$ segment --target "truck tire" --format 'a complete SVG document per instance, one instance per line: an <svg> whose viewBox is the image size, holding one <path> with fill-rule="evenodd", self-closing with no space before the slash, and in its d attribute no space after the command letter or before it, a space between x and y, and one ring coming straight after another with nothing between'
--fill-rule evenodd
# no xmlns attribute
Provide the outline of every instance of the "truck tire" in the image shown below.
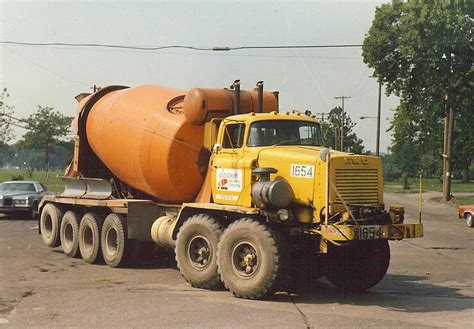
<svg viewBox="0 0 474 329"><path fill-rule="evenodd" d="M187 219L178 232L175 251L177 265L182 275L191 286L199 288L210 289L218 287L220 282L217 266L217 250L218 242L222 234L223 226L210 216L203 214L196 214Z"/></svg>
<svg viewBox="0 0 474 329"><path fill-rule="evenodd" d="M61 245L64 253L69 257L73 258L79 256L79 220L75 212L71 211L67 211L63 216L61 222L60 231L60 235Z"/></svg>
<svg viewBox="0 0 474 329"><path fill-rule="evenodd" d="M473 226L474 228L474 222L473 215L471 213L467 213L466 216L466 220L467 226L472 228Z"/></svg>
<svg viewBox="0 0 474 329"><path fill-rule="evenodd" d="M47 203L44 207L41 213L40 222L39 224L43 241L48 246L52 248L57 247L61 244L60 239L59 233L61 221L63 213L58 207L51 203Z"/></svg>
<svg viewBox="0 0 474 329"><path fill-rule="evenodd" d="M329 281L338 288L344 291L357 292L366 290L374 286L382 280L388 269L390 261L390 248L387 240L371 240L365 241L354 242L350 245L341 247L331 246L328 252L328 256L329 268L326 276Z"/></svg>
<svg viewBox="0 0 474 329"><path fill-rule="evenodd" d="M101 257L101 248L100 244L101 238L101 232L103 221L99 216L93 213L87 213L82 217L79 229L79 248L82 259L86 262L91 264L95 263L99 261Z"/></svg>
<svg viewBox="0 0 474 329"><path fill-rule="evenodd" d="M101 249L103 258L106 264L112 268L125 266L128 256L128 244L126 222L125 218L121 215L115 213L111 213L106 218L103 224L101 232Z"/></svg>
<svg viewBox="0 0 474 329"><path fill-rule="evenodd" d="M265 225L249 218L245 218L232 223L224 232L219 243L218 250L218 269L222 280L226 288L237 297L249 299L255 299L260 298L272 292L276 285L281 273L282 265L282 259L277 240L273 232Z"/></svg>

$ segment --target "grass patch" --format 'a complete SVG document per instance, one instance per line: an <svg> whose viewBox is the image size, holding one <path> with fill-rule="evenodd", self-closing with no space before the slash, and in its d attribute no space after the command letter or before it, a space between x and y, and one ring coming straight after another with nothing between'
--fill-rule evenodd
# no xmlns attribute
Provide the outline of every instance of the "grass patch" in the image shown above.
<svg viewBox="0 0 474 329"><path fill-rule="evenodd" d="M403 190L401 181L393 181L389 182L387 180L384 185L384 192L399 192L412 193L418 191L419 182L418 178L408 178L410 186L411 184L411 189L407 190ZM464 183L460 180L452 180L451 191L452 193L461 192L474 192L474 182ZM434 178L427 178L422 181L422 185L423 190L434 191L443 192L443 186L442 182L438 179Z"/></svg>
<svg viewBox="0 0 474 329"><path fill-rule="evenodd" d="M56 192L62 192L64 189L64 185L62 181L58 176L62 176L64 174L63 171L53 171L49 172L49 177L47 177L46 172L42 171L34 171L31 178L29 177L27 172L23 170L9 169L0 169L0 182L8 181L15 177L22 176L24 180L30 180L37 181L43 184L47 187L49 191Z"/></svg>
<svg viewBox="0 0 474 329"><path fill-rule="evenodd" d="M449 203L457 206L462 205L470 204L474 204L474 196L460 196L454 198L447 203ZM443 203L443 198L441 197L432 197L434 198L430 198L430 201L439 203Z"/></svg>

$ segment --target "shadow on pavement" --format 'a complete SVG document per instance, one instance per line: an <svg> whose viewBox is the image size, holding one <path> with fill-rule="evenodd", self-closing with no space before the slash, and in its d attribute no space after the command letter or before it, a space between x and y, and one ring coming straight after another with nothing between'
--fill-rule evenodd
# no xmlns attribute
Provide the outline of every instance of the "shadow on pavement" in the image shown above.
<svg viewBox="0 0 474 329"><path fill-rule="evenodd" d="M472 309L474 304L474 298L459 293L460 289L436 285L431 283L423 282L426 278L422 276L399 275L387 274L381 283L372 288L370 291L359 293L346 293L337 289L324 279L317 280L312 284L302 284L294 283L287 292L277 293L268 300L275 301L288 302L288 295L295 303L302 304L334 304L364 306L377 306L395 311L414 313L449 311L460 311Z"/></svg>

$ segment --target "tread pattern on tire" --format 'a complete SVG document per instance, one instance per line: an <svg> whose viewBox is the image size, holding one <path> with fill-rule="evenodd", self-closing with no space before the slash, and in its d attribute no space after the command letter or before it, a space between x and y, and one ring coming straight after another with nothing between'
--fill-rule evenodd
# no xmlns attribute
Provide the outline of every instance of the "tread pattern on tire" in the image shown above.
<svg viewBox="0 0 474 329"><path fill-rule="evenodd" d="M178 269L179 269L184 279L192 286L197 288L208 289L213 289L219 286L221 283L220 277L217 268L217 248L218 244L217 242L214 251L215 257L214 261L216 267L215 272L212 277L207 279L206 281L200 282L191 278L186 277L184 273L182 273L183 263L182 265L177 254L180 253L182 248L186 246L181 245L181 240L183 235L187 228L196 225L205 225L218 239L222 236L223 230L223 225L208 215L204 214L197 214L190 217L184 223L179 230L177 236L177 240L175 251L175 257Z"/></svg>
<svg viewBox="0 0 474 329"><path fill-rule="evenodd" d="M100 240L102 253L103 258L106 264L111 267L124 267L127 263L128 259L129 245L128 247L129 242L127 236L127 229L126 222L125 218L121 215L114 213L110 213L105 219L102 227ZM106 247L105 245L107 242L105 238L105 231L109 225L116 226L118 245L119 250L116 258L111 260L112 259L107 259L107 255L104 251Z"/></svg>
<svg viewBox="0 0 474 329"><path fill-rule="evenodd" d="M235 296L239 298L250 299L259 299L274 292L283 269L283 265L278 238L271 230L269 227L255 220L248 218L243 218L232 223L224 232L220 240L218 250L218 263L219 265L218 270L225 287ZM226 273L224 273L221 264L226 261L222 259L221 253L228 238L235 231L244 228L251 232L254 238L258 241L265 241L269 244L266 249L262 251L266 256L271 258L273 264L269 278L264 284L254 288L254 290L246 293L237 291L235 285L235 281L226 279Z"/></svg>
<svg viewBox="0 0 474 329"><path fill-rule="evenodd" d="M43 208L40 219L40 223L39 223L42 235L43 240L46 245L53 248L60 246L60 238L59 233L61 222L62 216L63 218L63 213L61 209L56 206L56 205L51 203L47 203ZM48 241L44 234L44 217L48 214L52 217L52 221L56 223L56 232L51 233L56 237L52 237L50 242Z"/></svg>
<svg viewBox="0 0 474 329"><path fill-rule="evenodd" d="M74 258L79 255L79 224L80 220L75 212L68 210L63 216L61 221L60 230L60 238L63 251L68 257ZM65 229L68 222L72 226L73 234L73 238L72 243L71 250L65 250L66 246L65 241Z"/></svg>
<svg viewBox="0 0 474 329"><path fill-rule="evenodd" d="M101 246L101 231L103 223L103 219L95 213L90 212L83 215L79 228L79 248L81 255L82 259L88 263L92 264L97 263L102 259ZM86 225L90 224L91 228L97 235L97 250L93 250L91 257L83 254L83 250L81 248L82 235ZM96 254L94 258L95 252Z"/></svg>

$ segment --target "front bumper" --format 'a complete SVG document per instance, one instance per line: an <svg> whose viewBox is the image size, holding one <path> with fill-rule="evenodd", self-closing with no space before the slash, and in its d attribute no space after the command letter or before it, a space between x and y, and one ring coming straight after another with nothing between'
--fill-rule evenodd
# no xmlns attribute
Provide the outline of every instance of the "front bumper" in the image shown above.
<svg viewBox="0 0 474 329"><path fill-rule="evenodd" d="M358 240L400 240L408 238L416 238L423 237L423 223L419 223L415 224L403 224L381 225L363 225L359 226L353 225L329 225L327 226L323 225L319 233L324 239L339 242Z"/></svg>
<svg viewBox="0 0 474 329"><path fill-rule="evenodd" d="M15 211L28 211L31 209L31 205L11 205L7 206L0 206L0 213L11 213Z"/></svg>

